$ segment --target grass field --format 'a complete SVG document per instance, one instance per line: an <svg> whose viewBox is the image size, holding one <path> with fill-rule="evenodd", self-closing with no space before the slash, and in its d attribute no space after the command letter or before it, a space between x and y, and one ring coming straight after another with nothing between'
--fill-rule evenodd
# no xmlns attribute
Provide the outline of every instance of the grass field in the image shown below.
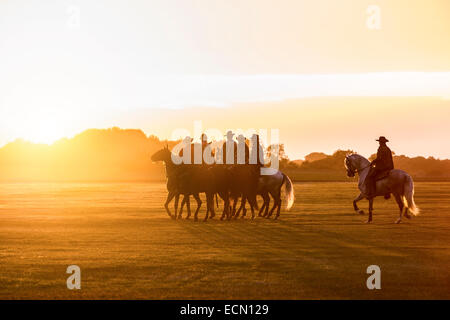
<svg viewBox="0 0 450 320"><path fill-rule="evenodd" d="M450 183L416 183L416 203L422 210L422 214L399 225L393 224L398 215L395 200L376 199L373 225L364 224L367 217L354 214L351 201L357 194L355 183L305 183L295 183L296 202L291 212L282 212L279 221L261 219L220 222L216 219L208 222L176 221L169 219L162 207L166 194L163 183L72 184L0 184L0 298L7 299L319 299L450 299ZM81 267L81 290L67 290L66 285L66 268L73 263ZM373 263L381 268L381 290L368 290L366 286L366 268ZM361 207L366 208L367 202L361 201ZM199 215L204 216L204 208Z"/></svg>

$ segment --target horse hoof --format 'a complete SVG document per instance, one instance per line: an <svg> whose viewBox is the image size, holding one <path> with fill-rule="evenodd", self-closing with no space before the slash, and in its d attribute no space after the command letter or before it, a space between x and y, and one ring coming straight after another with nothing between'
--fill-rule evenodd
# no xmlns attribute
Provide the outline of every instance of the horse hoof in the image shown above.
<svg viewBox="0 0 450 320"><path fill-rule="evenodd" d="M364 210L360 210L357 212L361 215L364 215L365 214Z"/></svg>
<svg viewBox="0 0 450 320"><path fill-rule="evenodd" d="M366 224L369 224L373 221L369 219L369 220L366 221Z"/></svg>
<svg viewBox="0 0 450 320"><path fill-rule="evenodd" d="M197 222L198 220L198 218L195 218L194 221Z"/></svg>
<svg viewBox="0 0 450 320"><path fill-rule="evenodd" d="M401 219L397 219L395 223L398 224L402 223L401 222Z"/></svg>
<svg viewBox="0 0 450 320"><path fill-rule="evenodd" d="M407 219L411 219L411 216L407 214L404 215Z"/></svg>

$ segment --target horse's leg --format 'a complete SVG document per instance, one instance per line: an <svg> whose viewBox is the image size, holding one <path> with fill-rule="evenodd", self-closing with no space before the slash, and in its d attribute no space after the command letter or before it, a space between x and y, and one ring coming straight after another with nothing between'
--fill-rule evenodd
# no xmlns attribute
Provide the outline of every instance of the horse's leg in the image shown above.
<svg viewBox="0 0 450 320"><path fill-rule="evenodd" d="M252 195L250 199L250 197L247 198L248 203L249 201L250 208L252 215L252 219L256 218L255 217L255 213L254 209L256 206L256 195Z"/></svg>
<svg viewBox="0 0 450 320"><path fill-rule="evenodd" d="M175 195L175 193L173 192L169 192L167 196L167 197L166 201L164 205L165 208L167 213L168 213L169 217L172 217L169 207L169 204ZM175 217L176 215L176 209L175 211Z"/></svg>
<svg viewBox="0 0 450 320"><path fill-rule="evenodd" d="M403 213L404 205L403 201L402 200L400 195L398 194L394 194L395 199L399 207L400 213L399 217L396 221L397 225L398 224L401 222Z"/></svg>
<svg viewBox="0 0 450 320"><path fill-rule="evenodd" d="M236 215L236 208L238 200L238 196L233 196L233 204L232 211L230 217L230 218Z"/></svg>
<svg viewBox="0 0 450 320"><path fill-rule="evenodd" d="M198 221L198 214L200 207L198 206L198 207L194 214L194 221ZM195 195L197 195L198 198L198 194L193 193L195 194L193 194L195 198ZM198 200L197 203L198 204Z"/></svg>
<svg viewBox="0 0 450 320"><path fill-rule="evenodd" d="M175 197L174 209L175 211L175 217L177 214L178 206L180 195L178 192Z"/></svg>
<svg viewBox="0 0 450 320"><path fill-rule="evenodd" d="M281 188L275 192L275 195L273 195L275 204L273 209L275 209L277 210L277 213L275 217L276 220L279 216L281 207ZM272 214L273 213L269 214L272 215ZM273 211L275 210L271 210Z"/></svg>
<svg viewBox="0 0 450 320"><path fill-rule="evenodd" d="M228 219L229 213L229 199L228 192L224 192L219 194L221 198L222 198L224 202L224 206L222 215L220 219L221 220L223 220L226 216Z"/></svg>
<svg viewBox="0 0 450 320"><path fill-rule="evenodd" d="M241 201L242 214L241 219L245 217L246 216L246 212L247 210L245 206L247 200L247 196L245 195L243 195Z"/></svg>
<svg viewBox="0 0 450 320"><path fill-rule="evenodd" d="M202 202L200 198L198 193L194 193L193 196L197 203L197 207L195 212L194 215L195 216L197 216L202 204ZM187 219L191 218L190 217L190 212L186 218Z"/></svg>
<svg viewBox="0 0 450 320"><path fill-rule="evenodd" d="M183 209L186 202L186 196L184 193L183 198L183 199L181 203L179 212L178 216L181 216L182 214ZM175 215L174 218L175 220L177 217L177 215Z"/></svg>
<svg viewBox="0 0 450 320"><path fill-rule="evenodd" d="M236 219L239 217L240 213L244 208L245 210L245 203L243 204L242 202L246 200L243 199L245 199L243 195L242 195L241 205L239 207L234 216L235 220ZM238 202L238 198L236 198L236 202Z"/></svg>
<svg viewBox="0 0 450 320"><path fill-rule="evenodd" d="M206 222L208 219L209 215L209 211L214 207L214 203L213 199L214 195L213 194L211 198L211 195L208 193L206 193L207 206L206 215L203 221Z"/></svg>
<svg viewBox="0 0 450 320"><path fill-rule="evenodd" d="M265 211L263 217L266 217L264 218L268 217L269 213L270 202L271 200L270 193L267 193L267 203L265 203Z"/></svg>
<svg viewBox="0 0 450 320"><path fill-rule="evenodd" d="M226 200L225 202L224 200L224 207L225 207L226 207L226 216L227 220L231 218L230 207L230 199L228 191L227 190L225 194ZM224 209L225 212L225 208L224 208Z"/></svg>
<svg viewBox="0 0 450 320"><path fill-rule="evenodd" d="M372 216L373 208L373 204L374 198L369 198L369 215L368 219L366 223L368 223L372 222Z"/></svg>
<svg viewBox="0 0 450 320"><path fill-rule="evenodd" d="M214 200L215 195L216 197L215 193L212 193L211 200L210 213L211 213L209 218L211 219L215 217Z"/></svg>
<svg viewBox="0 0 450 320"><path fill-rule="evenodd" d="M266 218L270 218L272 216L273 212L277 206L278 202L278 200L279 196L275 193L275 194L271 192L270 195L271 193L273 200L274 198L274 204L270 211L267 215Z"/></svg>
<svg viewBox="0 0 450 320"><path fill-rule="evenodd" d="M407 219L411 219L411 217L408 212L409 211L408 207L405 206L404 211L404 215Z"/></svg>
<svg viewBox="0 0 450 320"><path fill-rule="evenodd" d="M361 193L354 199L353 204L353 206L355 211L362 215L363 213L364 215L364 211L362 209L360 210L357 205L357 202L363 199L364 197L365 196Z"/></svg>
<svg viewBox="0 0 450 320"><path fill-rule="evenodd" d="M186 205L186 207L188 215L189 216L191 215L190 204L190 195L185 195L184 197ZM180 212L178 216L178 219L181 219L182 217L182 212L180 209Z"/></svg>
<svg viewBox="0 0 450 320"><path fill-rule="evenodd" d="M278 217L280 216L281 207L282 203L281 194L279 194L278 201L277 213L275 217L275 220L279 218Z"/></svg>
<svg viewBox="0 0 450 320"><path fill-rule="evenodd" d="M259 211L258 216L259 217L263 217L262 213L265 209L266 205L267 207L267 202L270 201L270 197L269 197L268 193L263 192L261 195L263 199L263 204ZM269 200L266 199L269 198Z"/></svg>

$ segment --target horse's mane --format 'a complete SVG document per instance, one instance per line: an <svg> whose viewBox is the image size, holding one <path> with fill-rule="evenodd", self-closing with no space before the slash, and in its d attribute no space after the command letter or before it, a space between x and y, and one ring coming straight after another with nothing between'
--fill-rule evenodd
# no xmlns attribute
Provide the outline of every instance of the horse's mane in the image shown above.
<svg viewBox="0 0 450 320"><path fill-rule="evenodd" d="M357 158L361 161L367 162L371 162L368 159L361 155L357 153L351 153L347 154L345 159L350 158L350 157Z"/></svg>

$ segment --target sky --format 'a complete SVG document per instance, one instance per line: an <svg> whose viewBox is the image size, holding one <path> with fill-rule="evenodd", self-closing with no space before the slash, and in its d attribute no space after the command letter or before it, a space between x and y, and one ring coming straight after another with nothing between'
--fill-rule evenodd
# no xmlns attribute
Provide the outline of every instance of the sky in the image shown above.
<svg viewBox="0 0 450 320"><path fill-rule="evenodd" d="M314 151L333 151L340 147L347 147L367 153L377 149L373 141L377 135L390 135L399 153L450 158L450 148L445 148L450 132L445 119L450 119L450 4L447 0L342 0L292 1L240 0L90 1L73 0L55 1L17 1L1 0L0 5L0 146L19 138L41 143L51 143L63 137L70 137L88 128L106 128L114 126L143 129L145 133L167 138L178 128L192 128L193 121L200 120L204 125L224 130L228 128L277 128L291 158L296 159ZM374 5L379 9L379 16L368 8Z"/></svg>

